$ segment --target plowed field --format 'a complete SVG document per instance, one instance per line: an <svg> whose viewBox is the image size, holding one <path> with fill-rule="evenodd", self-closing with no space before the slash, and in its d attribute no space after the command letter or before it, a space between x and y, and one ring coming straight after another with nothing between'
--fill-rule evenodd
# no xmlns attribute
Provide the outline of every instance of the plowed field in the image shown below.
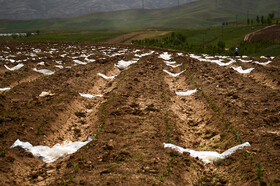
<svg viewBox="0 0 280 186"><path fill-rule="evenodd" d="M237 58L218 56L196 55L159 49L122 45L70 42L50 43L46 42L26 43L9 42L0 44L0 88L8 88L0 94L0 185L205 185L239 185L280 184L280 57L249 58L245 56ZM73 154L63 157L52 163L45 163L39 158L20 148L10 148L17 139L36 145L52 146L67 141L86 141L89 135L93 140ZM189 153L180 153L170 148L164 148L164 143L170 143L181 147L202 151L216 151L220 153L243 142L248 142L252 145L238 150L220 163L204 164L200 159L191 157ZM121 60L134 62L130 66L120 69L116 66ZM33 70L45 69L50 70L52 75L46 75ZM82 97L79 93L104 96L91 98ZM196 90L193 94L184 96L175 93ZM239 67L251 73L240 73L231 67ZM10 71L18 64L24 64L19 70ZM51 95L39 97L43 91L51 93ZM116 78L106 79L97 73ZM182 72L175 77L171 75Z"/></svg>

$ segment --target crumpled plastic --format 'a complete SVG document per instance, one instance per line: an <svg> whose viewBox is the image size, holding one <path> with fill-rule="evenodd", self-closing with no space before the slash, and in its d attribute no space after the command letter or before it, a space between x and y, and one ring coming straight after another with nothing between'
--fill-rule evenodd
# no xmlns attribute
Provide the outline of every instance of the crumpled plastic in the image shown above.
<svg viewBox="0 0 280 186"><path fill-rule="evenodd" d="M56 95L50 92L52 91L45 92L47 91L43 91L39 96L40 97L44 97L51 96Z"/></svg>
<svg viewBox="0 0 280 186"><path fill-rule="evenodd" d="M97 73L97 75L103 77L105 79L113 79L117 77L118 76L107 76L101 73Z"/></svg>
<svg viewBox="0 0 280 186"><path fill-rule="evenodd" d="M222 62L223 60L224 59L220 60L222 59L216 60L218 59L214 60L216 59L210 59L214 57L205 56L207 57L203 58L203 57L192 54L190 54L190 58L191 57L200 61L205 62L215 63L220 66L227 66L237 61L233 59L232 59L228 62Z"/></svg>
<svg viewBox="0 0 280 186"><path fill-rule="evenodd" d="M177 95L182 96L188 96L193 94L198 91L196 90L198 89L193 89L195 90L189 90L185 92L175 92Z"/></svg>
<svg viewBox="0 0 280 186"><path fill-rule="evenodd" d="M250 144L251 143L247 142L240 145L238 145L229 149L222 153L221 154L215 151L197 151L190 149L185 149L176 145L163 143L164 144L164 148L171 148L179 152L180 153L188 152L192 157L200 159L204 164L217 164L221 162L221 161L225 159L236 151L240 149L242 149L247 146L250 146Z"/></svg>
<svg viewBox="0 0 280 186"><path fill-rule="evenodd" d="M124 70L125 69L131 65L135 63L137 63L137 61L131 61L133 60L129 61L120 60L119 62L118 60L118 64L114 65L121 70Z"/></svg>
<svg viewBox="0 0 280 186"><path fill-rule="evenodd" d="M32 69L35 71L41 73L45 75L50 75L54 74L54 72L46 69L43 69L39 70L35 68Z"/></svg>
<svg viewBox="0 0 280 186"><path fill-rule="evenodd" d="M249 68L245 70L243 70L241 66L237 67L229 67L242 74L252 73L251 72L255 69L253 68Z"/></svg>
<svg viewBox="0 0 280 186"><path fill-rule="evenodd" d="M0 88L0 90L1 92L6 91L12 89L8 87L6 88Z"/></svg>
<svg viewBox="0 0 280 186"><path fill-rule="evenodd" d="M91 98L90 99L97 97L101 97L104 95L98 95L84 94L80 93L79 92L80 96L87 98Z"/></svg>
<svg viewBox="0 0 280 186"><path fill-rule="evenodd" d="M182 64L173 65L171 64L166 63L166 65L172 67L172 68L176 68L182 66Z"/></svg>
<svg viewBox="0 0 280 186"><path fill-rule="evenodd" d="M159 58L161 58L165 60L170 60L171 58L171 54L168 54L168 52L164 52L164 53L159 55Z"/></svg>
<svg viewBox="0 0 280 186"><path fill-rule="evenodd" d="M84 62L83 62L79 60L72 60L76 63L82 65L86 65L88 63Z"/></svg>
<svg viewBox="0 0 280 186"><path fill-rule="evenodd" d="M6 65L4 65L6 69L11 70L9 71L13 71L18 70L24 66L25 65L21 63L17 65L11 68L10 68Z"/></svg>
<svg viewBox="0 0 280 186"><path fill-rule="evenodd" d="M84 146L93 140L93 138L92 137L88 137L88 140L84 142L69 142L65 141L64 144L60 144L58 143L51 148L47 146L33 146L28 142L23 142L18 139L15 142L10 148L15 148L15 147L24 149L26 151L30 152L35 156L39 158L44 162L47 163L51 163L57 160L66 156L74 153L82 147Z"/></svg>
<svg viewBox="0 0 280 186"><path fill-rule="evenodd" d="M175 74L168 71L164 69L163 70L163 71L170 75L174 77L176 77L180 75L186 71L186 70L183 71Z"/></svg>

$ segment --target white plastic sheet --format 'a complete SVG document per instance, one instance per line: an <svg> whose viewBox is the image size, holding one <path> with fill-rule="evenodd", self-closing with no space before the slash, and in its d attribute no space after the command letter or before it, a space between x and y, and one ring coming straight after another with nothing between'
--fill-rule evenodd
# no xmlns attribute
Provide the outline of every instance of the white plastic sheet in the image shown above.
<svg viewBox="0 0 280 186"><path fill-rule="evenodd" d="M193 89L195 90L189 90L185 92L175 92L177 95L182 96L189 96L197 92L197 89Z"/></svg>
<svg viewBox="0 0 280 186"><path fill-rule="evenodd" d="M45 75L50 75L54 74L54 72L46 69L43 69L39 70L35 68L32 69L35 71L41 73Z"/></svg>
<svg viewBox="0 0 280 186"><path fill-rule="evenodd" d="M252 73L251 72L255 69L253 68L249 68L245 70L243 70L241 66L237 67L230 67L233 69L242 74Z"/></svg>
<svg viewBox="0 0 280 186"><path fill-rule="evenodd" d="M122 70L125 69L131 65L135 63L137 63L137 61L127 61L122 60L118 61L118 64L116 65L115 66L120 69Z"/></svg>
<svg viewBox="0 0 280 186"><path fill-rule="evenodd" d="M46 163L51 163L57 160L66 156L74 153L82 147L89 143L89 142L93 140L92 137L88 137L88 140L84 142L64 142L64 144L60 144L58 143L51 148L47 146L33 146L28 142L23 142L18 139L15 142L10 148L14 148L16 147L21 148L27 151L32 153L35 157L36 156Z"/></svg>
<svg viewBox="0 0 280 186"><path fill-rule="evenodd" d="M181 153L186 152L190 153L190 157L191 156L195 158L197 157L198 158L205 164L215 164L225 159L236 151L240 149L242 149L247 146L250 146L250 144L251 143L247 142L240 145L238 145L227 150L221 154L215 151L197 151L190 149L185 149L181 147L172 144L168 144L164 143L164 148L171 148Z"/></svg>
<svg viewBox="0 0 280 186"><path fill-rule="evenodd" d="M191 55L189 56L200 61L205 62L215 63L220 66L227 66L237 61L233 59L232 59L228 62L224 62L225 57L221 57L221 56L218 57L223 59L213 59L214 57L204 55L207 57L203 58L202 56L198 56L193 54L189 54Z"/></svg>
<svg viewBox="0 0 280 186"><path fill-rule="evenodd" d="M12 89L8 87L6 88L0 88L0 90L1 92L6 91Z"/></svg>
<svg viewBox="0 0 280 186"><path fill-rule="evenodd" d="M86 65L88 63L84 62L83 62L79 60L72 60L76 63L82 65Z"/></svg>
<svg viewBox="0 0 280 186"><path fill-rule="evenodd" d="M90 99L97 97L101 97L104 95L98 95L84 94L80 93L79 92L80 96L87 98L91 98Z"/></svg>
<svg viewBox="0 0 280 186"><path fill-rule="evenodd" d="M183 71L175 74L168 71L164 69L163 70L163 71L170 75L174 77L176 77L180 75L186 71L186 70Z"/></svg>
<svg viewBox="0 0 280 186"><path fill-rule="evenodd" d="M97 75L103 77L105 79L113 79L117 77L115 76L107 76L101 73L97 73Z"/></svg>
<svg viewBox="0 0 280 186"><path fill-rule="evenodd" d="M254 63L265 66L271 63L273 61L261 62L255 61Z"/></svg>
<svg viewBox="0 0 280 186"><path fill-rule="evenodd" d="M45 92L47 91L43 91L39 96L39 97L43 97L52 96L55 94L51 93L51 91Z"/></svg>
<svg viewBox="0 0 280 186"><path fill-rule="evenodd" d="M13 59L9 59L10 62L13 63L17 61Z"/></svg>
<svg viewBox="0 0 280 186"><path fill-rule="evenodd" d="M87 63L91 63L97 61L94 59L90 59L87 57L84 59L89 62Z"/></svg>
<svg viewBox="0 0 280 186"><path fill-rule="evenodd" d="M170 60L171 58L171 54L169 54L166 52L162 53L164 54L160 54L159 58L161 58L165 60Z"/></svg>
<svg viewBox="0 0 280 186"><path fill-rule="evenodd" d="M21 63L11 68L7 67L9 66L4 65L6 69L11 70L9 71L13 71L18 70L24 66L25 65Z"/></svg>
<svg viewBox="0 0 280 186"><path fill-rule="evenodd" d="M41 62L36 65L39 65L44 66L45 64L45 62Z"/></svg>
<svg viewBox="0 0 280 186"><path fill-rule="evenodd" d="M164 63L169 65L176 64L176 62L174 61L164 61Z"/></svg>
<svg viewBox="0 0 280 186"><path fill-rule="evenodd" d="M240 61L244 63L248 63L253 61L252 60L248 60L238 59Z"/></svg>
<svg viewBox="0 0 280 186"><path fill-rule="evenodd" d="M172 67L172 68L176 68L182 66L182 64L173 65L171 64L166 63L166 65Z"/></svg>
<svg viewBox="0 0 280 186"><path fill-rule="evenodd" d="M63 65L56 65L54 66L60 69L63 69L64 68Z"/></svg>

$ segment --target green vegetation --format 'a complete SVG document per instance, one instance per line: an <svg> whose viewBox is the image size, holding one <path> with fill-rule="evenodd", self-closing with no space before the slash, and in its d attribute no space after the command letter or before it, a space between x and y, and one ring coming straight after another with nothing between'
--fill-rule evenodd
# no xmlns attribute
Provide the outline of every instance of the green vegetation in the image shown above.
<svg viewBox="0 0 280 186"><path fill-rule="evenodd" d="M46 115L42 116L44 117L43 121L38 125L36 134L37 136L41 134L42 130L43 127L47 124L48 116L44 116Z"/></svg>
<svg viewBox="0 0 280 186"><path fill-rule="evenodd" d="M78 163L77 163L73 165L74 171L77 172L78 170Z"/></svg>
<svg viewBox="0 0 280 186"><path fill-rule="evenodd" d="M169 143L171 143L170 133L170 129L169 116L167 112L165 117L166 131L166 136Z"/></svg>
<svg viewBox="0 0 280 186"><path fill-rule="evenodd" d="M244 42L243 39L244 36L249 33L255 31L264 27L263 25L255 25L254 27L245 25L236 26L232 25L228 25L226 26L221 26L202 29L198 29L178 30L167 35L157 38L152 39L136 40L132 41L132 43L138 45L151 46L163 48L179 50L187 52L196 53L204 53L212 55L235 55L235 47L238 46L240 55L258 56L261 55L270 55L272 56L279 55L280 47L280 43L277 43L269 41L264 41Z"/></svg>
<svg viewBox="0 0 280 186"><path fill-rule="evenodd" d="M262 178L263 176L263 172L264 170L262 165L258 162L257 164L256 162L256 165L258 169L257 176L257 180L259 181L260 185L266 185Z"/></svg>
<svg viewBox="0 0 280 186"><path fill-rule="evenodd" d="M121 34L126 33L123 31L75 31L58 30L54 31L41 31L39 35L35 35L27 37L0 37L0 41L91 41L96 42L103 41Z"/></svg>
<svg viewBox="0 0 280 186"><path fill-rule="evenodd" d="M5 155L7 151L6 149L2 150L0 153L0 157L5 157Z"/></svg>

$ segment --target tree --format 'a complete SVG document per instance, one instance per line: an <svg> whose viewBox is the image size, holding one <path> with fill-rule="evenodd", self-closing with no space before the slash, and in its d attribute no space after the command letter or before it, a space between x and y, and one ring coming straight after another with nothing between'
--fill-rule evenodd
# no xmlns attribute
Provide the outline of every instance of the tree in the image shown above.
<svg viewBox="0 0 280 186"><path fill-rule="evenodd" d="M38 30L36 32L38 36L40 34L40 30Z"/></svg>
<svg viewBox="0 0 280 186"><path fill-rule="evenodd" d="M269 13L268 16L271 20L274 19L275 15L275 13L273 12L271 13Z"/></svg>
<svg viewBox="0 0 280 186"><path fill-rule="evenodd" d="M27 32L26 37L30 37L31 35L31 33L29 32Z"/></svg>
<svg viewBox="0 0 280 186"><path fill-rule="evenodd" d="M225 49L225 42L223 41L219 41L217 44L217 45L219 52L220 53L224 51Z"/></svg>
<svg viewBox="0 0 280 186"><path fill-rule="evenodd" d="M247 20L247 24L250 25L250 19L248 18Z"/></svg>
<svg viewBox="0 0 280 186"><path fill-rule="evenodd" d="M261 23L263 26L264 22L264 16L262 16L261 19Z"/></svg>
<svg viewBox="0 0 280 186"><path fill-rule="evenodd" d="M258 25L260 23L260 19L258 15L256 19L257 23Z"/></svg>
<svg viewBox="0 0 280 186"><path fill-rule="evenodd" d="M15 34L13 34L12 37L13 39L17 39L18 36Z"/></svg>
<svg viewBox="0 0 280 186"><path fill-rule="evenodd" d="M267 22L269 25L272 24L272 20L269 16L267 19Z"/></svg>
<svg viewBox="0 0 280 186"><path fill-rule="evenodd" d="M251 25L253 25L254 21L255 20L251 19Z"/></svg>

